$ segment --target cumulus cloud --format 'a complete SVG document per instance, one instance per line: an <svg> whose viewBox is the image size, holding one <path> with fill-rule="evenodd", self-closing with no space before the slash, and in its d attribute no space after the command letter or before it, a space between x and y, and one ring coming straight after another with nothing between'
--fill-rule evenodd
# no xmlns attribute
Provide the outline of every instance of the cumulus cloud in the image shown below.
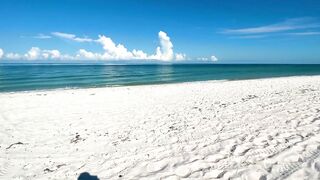
<svg viewBox="0 0 320 180"><path fill-rule="evenodd" d="M39 58L41 53L41 52L40 48L36 47L32 47L25 55L26 59L31 60L35 60Z"/></svg>
<svg viewBox="0 0 320 180"><path fill-rule="evenodd" d="M197 60L200 61L208 61L208 58L206 57L198 57Z"/></svg>
<svg viewBox="0 0 320 180"><path fill-rule="evenodd" d="M132 53L134 56L135 57L138 59L148 59L148 55L141 50L135 50L135 48L132 52Z"/></svg>
<svg viewBox="0 0 320 180"><path fill-rule="evenodd" d="M173 59L173 45L171 41L170 42L170 37L165 33L166 32L160 31L158 35L159 36L160 44L161 46L157 48L160 49L160 59L165 60L169 60ZM159 53L158 49L157 52L158 53Z"/></svg>
<svg viewBox="0 0 320 180"><path fill-rule="evenodd" d="M213 55L210 57L211 61L218 61L218 58L215 56Z"/></svg>
<svg viewBox="0 0 320 180"><path fill-rule="evenodd" d="M169 36L165 32L161 31L157 34L161 45L157 47L155 54L149 55L143 51L134 49L131 51L126 48L123 44L117 44L109 37L103 35L99 35L99 38L94 42L101 44L104 51L102 54L90 52L83 49L80 50L77 55L77 59L86 59L109 60L128 60L135 59L144 60L149 59L167 61L178 60L182 60L186 59L186 55L179 53L174 55L173 49L173 45Z"/></svg>
<svg viewBox="0 0 320 180"><path fill-rule="evenodd" d="M86 38L87 37L82 38L75 36L77 35L67 33L57 32L52 32L52 35L57 37L70 40L78 42L92 42L93 40L94 39Z"/></svg>
<svg viewBox="0 0 320 180"><path fill-rule="evenodd" d="M17 60L22 59L21 55L16 53L9 53L4 56L9 60Z"/></svg>
<svg viewBox="0 0 320 180"><path fill-rule="evenodd" d="M43 50L42 52L42 56L46 59L60 59L61 57L61 53L57 50Z"/></svg>
<svg viewBox="0 0 320 180"><path fill-rule="evenodd" d="M209 57L198 57L197 60L200 61L209 61L214 62L218 61L218 58L215 56L213 55Z"/></svg>
<svg viewBox="0 0 320 180"><path fill-rule="evenodd" d="M0 60L4 54L3 50L0 48Z"/></svg>
<svg viewBox="0 0 320 180"><path fill-rule="evenodd" d="M80 49L77 54L75 58L76 59L80 59L95 60L99 60L101 59L101 55L96 53L90 52L84 49Z"/></svg>
<svg viewBox="0 0 320 180"><path fill-rule="evenodd" d="M96 43L101 45L103 52L99 53L89 51L85 49L80 49L73 55L62 54L57 50L43 50L38 47L33 47L26 53L21 55L16 53L10 53L3 55L3 51L0 51L0 57L4 56L8 59L17 60L23 60L21 59L30 60L47 60L51 59L60 60L149 60L172 61L180 61L188 59L185 53L174 53L173 44L170 38L167 33L161 31L158 33L159 45L154 53L148 54L144 51L135 49L131 50L127 49L124 44L118 44L114 42L111 38L104 35L99 35L97 39L85 38L80 38L73 34L64 33L60 32L53 32L52 34L53 36L78 42L91 42ZM216 56L212 56L208 58L198 58L198 60L209 61L217 61Z"/></svg>
<svg viewBox="0 0 320 180"><path fill-rule="evenodd" d="M160 43L160 45L156 50L156 54L150 56L151 59L155 59L159 60L168 61L173 60L174 55L173 50L173 45L170 39L170 38L165 32L161 31L158 34L159 39Z"/></svg>
<svg viewBox="0 0 320 180"><path fill-rule="evenodd" d="M175 59L178 61L186 60L186 54L178 53L175 55Z"/></svg>
<svg viewBox="0 0 320 180"><path fill-rule="evenodd" d="M28 52L22 55L17 53L8 53L4 55L8 60L41 60L54 59L56 60L61 59L65 59L63 58L68 56L64 55L66 56L62 56L60 52L57 50L42 50L38 47L32 47Z"/></svg>
<svg viewBox="0 0 320 180"><path fill-rule="evenodd" d="M124 45L120 44L116 45L112 40L112 39L103 35L100 35L98 40L96 41L99 43L100 43L105 51L105 52L106 53L102 54L102 58L107 60L110 59L114 59L118 60L119 59L126 59L126 60L130 59L134 59L133 53L127 50L127 49Z"/></svg>

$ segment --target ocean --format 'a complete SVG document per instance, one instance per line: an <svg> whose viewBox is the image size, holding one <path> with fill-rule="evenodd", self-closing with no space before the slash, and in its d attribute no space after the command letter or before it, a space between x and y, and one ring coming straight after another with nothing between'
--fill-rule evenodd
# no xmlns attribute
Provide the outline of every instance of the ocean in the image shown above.
<svg viewBox="0 0 320 180"><path fill-rule="evenodd" d="M9 92L52 89L63 88L83 88L100 87L123 86L154 84L174 83L198 81L217 80L238 80L276 77L314 75L320 75L320 65L248 65L206 64L187 64L165 65L43 65L39 64L35 65L15 64L14 65L2 64L0 67L0 92Z"/></svg>

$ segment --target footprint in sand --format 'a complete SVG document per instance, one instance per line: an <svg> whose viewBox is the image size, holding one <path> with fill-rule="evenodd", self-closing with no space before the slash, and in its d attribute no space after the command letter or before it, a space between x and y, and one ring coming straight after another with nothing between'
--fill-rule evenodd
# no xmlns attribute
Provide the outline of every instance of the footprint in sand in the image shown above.
<svg viewBox="0 0 320 180"><path fill-rule="evenodd" d="M232 153L237 156L242 156L246 154L252 147L252 145L250 144L243 144L245 145L237 146L234 152Z"/></svg>

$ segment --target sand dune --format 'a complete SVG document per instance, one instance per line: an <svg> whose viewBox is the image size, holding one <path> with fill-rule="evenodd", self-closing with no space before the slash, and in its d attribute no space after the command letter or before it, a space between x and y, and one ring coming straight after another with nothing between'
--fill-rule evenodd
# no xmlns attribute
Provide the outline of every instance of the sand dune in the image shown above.
<svg viewBox="0 0 320 180"><path fill-rule="evenodd" d="M312 77L296 77L238 81L214 82L200 82L175 84L106 88L9 93L0 93L0 179L75 179L84 171L103 179L217 179L320 179L320 75Z"/></svg>

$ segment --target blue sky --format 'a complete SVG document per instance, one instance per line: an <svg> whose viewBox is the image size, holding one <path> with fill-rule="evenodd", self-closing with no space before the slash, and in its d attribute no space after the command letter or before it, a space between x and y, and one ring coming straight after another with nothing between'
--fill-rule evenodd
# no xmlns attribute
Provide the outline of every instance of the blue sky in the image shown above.
<svg viewBox="0 0 320 180"><path fill-rule="evenodd" d="M1 25L0 32L0 55L2 60L90 60L157 59L163 61L195 60L204 61L214 61L218 63L320 63L320 1L312 0L270 0L266 1L248 0L164 0L160 1L146 0L120 0L114 1L98 0L2 0L0 8Z"/></svg>

